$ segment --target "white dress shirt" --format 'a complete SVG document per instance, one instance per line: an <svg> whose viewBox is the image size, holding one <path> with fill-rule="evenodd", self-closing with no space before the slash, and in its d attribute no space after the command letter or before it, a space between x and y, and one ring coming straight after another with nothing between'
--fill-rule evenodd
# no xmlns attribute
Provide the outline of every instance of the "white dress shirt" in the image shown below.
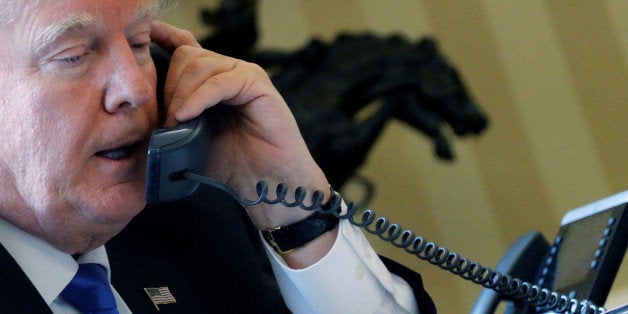
<svg viewBox="0 0 628 314"><path fill-rule="evenodd" d="M338 236L332 250L321 260L308 268L297 270L289 268L277 254L266 244L266 249L286 304L295 313L418 313L417 306L412 290L407 283L388 271L379 259L360 231L346 221L341 221ZM79 313L59 296L78 270L78 262L93 262L102 264L109 272L109 264L105 247L100 247L84 254L76 261L68 254L61 252L44 241L25 232L0 218L0 242L17 262L54 313L74 314ZM112 286L120 314L132 313Z"/></svg>
<svg viewBox="0 0 628 314"><path fill-rule="evenodd" d="M414 297L413 291L405 281L396 275L389 272L359 229L345 220L340 220L338 236L330 252L318 262L305 269L297 270L289 268L275 251L264 241L267 253L270 257L272 267L285 301L290 310L295 313L418 313L418 306Z"/></svg>
<svg viewBox="0 0 628 314"><path fill-rule="evenodd" d="M101 247L81 255L77 261L70 255L58 250L46 242L14 226L8 222L0 218L0 242L16 261L32 283L54 314L75 314L80 313L59 295L69 283L77 272L79 262L91 262L98 263L106 267L110 278L109 263L105 248ZM112 288L120 314L127 314L132 313L112 286Z"/></svg>

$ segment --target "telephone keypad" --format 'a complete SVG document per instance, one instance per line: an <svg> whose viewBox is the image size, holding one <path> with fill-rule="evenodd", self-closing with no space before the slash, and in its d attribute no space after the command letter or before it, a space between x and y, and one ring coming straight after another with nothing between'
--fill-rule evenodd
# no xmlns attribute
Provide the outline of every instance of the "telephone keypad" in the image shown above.
<svg viewBox="0 0 628 314"><path fill-rule="evenodd" d="M598 266L599 260L604 253L604 248L608 245L609 237L612 233L613 229L612 229L615 224L617 220L613 215L608 220L606 229L605 227L602 237L598 244L598 248L595 252L594 257L590 264L590 269L595 270Z"/></svg>

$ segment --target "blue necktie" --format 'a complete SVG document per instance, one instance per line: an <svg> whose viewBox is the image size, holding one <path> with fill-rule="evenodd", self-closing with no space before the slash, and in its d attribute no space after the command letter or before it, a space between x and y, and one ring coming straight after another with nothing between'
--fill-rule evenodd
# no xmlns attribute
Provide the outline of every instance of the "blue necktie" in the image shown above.
<svg viewBox="0 0 628 314"><path fill-rule="evenodd" d="M87 314L118 314L116 303L108 281L107 271L104 266L96 263L81 263L77 273L65 289L61 292L61 296L78 310Z"/></svg>

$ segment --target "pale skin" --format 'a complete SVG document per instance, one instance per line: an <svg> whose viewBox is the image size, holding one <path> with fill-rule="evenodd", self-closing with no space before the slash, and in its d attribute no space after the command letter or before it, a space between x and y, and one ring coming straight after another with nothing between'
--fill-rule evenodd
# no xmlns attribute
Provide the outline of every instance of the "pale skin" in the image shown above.
<svg viewBox="0 0 628 314"><path fill-rule="evenodd" d="M222 102L236 109L236 114L222 117L227 123L211 141L211 166L205 174L229 185L245 197L254 197L256 181L265 180L271 187L282 181L293 188L300 185L310 190L329 191L329 183L309 153L291 113L265 72L259 66L204 50L189 32L155 20L155 16L141 10L146 1L69 0L47 2L0 29L0 38L4 44L0 48L0 82L6 92L0 96L2 144L0 155L0 216L17 226L47 241L64 252L77 254L100 246L120 231L145 206L145 150L150 133L157 126L156 73L148 48L151 40L173 54L165 87L166 127L191 119L208 108ZM261 229L287 224L303 219L311 213L278 205L263 205L246 208L253 223ZM288 265L294 268L306 267L321 259L331 247L338 232L334 230L283 256ZM56 36L41 37L67 16L81 17L80 27L62 28Z"/></svg>

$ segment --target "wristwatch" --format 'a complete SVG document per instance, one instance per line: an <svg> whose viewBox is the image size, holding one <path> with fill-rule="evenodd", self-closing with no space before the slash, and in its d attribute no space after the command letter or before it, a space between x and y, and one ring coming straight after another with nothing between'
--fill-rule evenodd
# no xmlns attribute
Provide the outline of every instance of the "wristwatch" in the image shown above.
<svg viewBox="0 0 628 314"><path fill-rule="evenodd" d="M340 220L332 214L324 214L318 211L314 211L316 212L303 220L284 226L279 226L269 229L261 231L263 237L278 253L286 253L298 248L315 239L326 232L335 228ZM330 206L331 201L321 207L324 209Z"/></svg>

